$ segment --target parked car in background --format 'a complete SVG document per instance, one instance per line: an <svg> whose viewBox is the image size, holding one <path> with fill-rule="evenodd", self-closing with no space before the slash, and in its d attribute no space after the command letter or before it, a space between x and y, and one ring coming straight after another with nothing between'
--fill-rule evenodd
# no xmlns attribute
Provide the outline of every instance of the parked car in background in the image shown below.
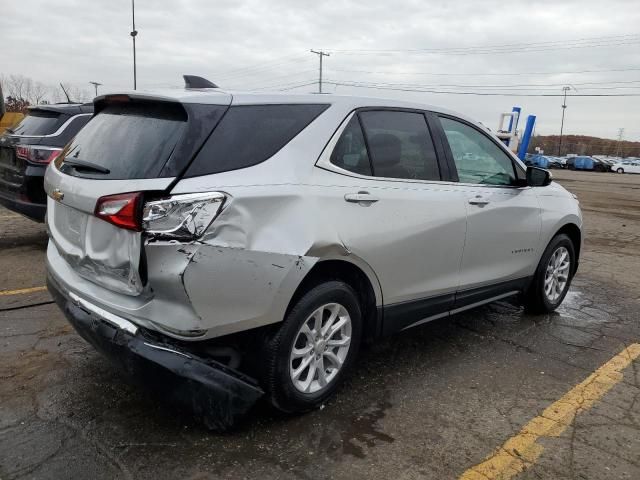
<svg viewBox="0 0 640 480"><path fill-rule="evenodd" d="M564 168L564 164L563 159L547 155L537 154L527 154L524 163L528 166L534 166L547 169L552 168Z"/></svg>
<svg viewBox="0 0 640 480"><path fill-rule="evenodd" d="M547 156L548 160L548 168L554 168L561 169L565 168L565 164L566 160L559 157L549 156Z"/></svg>
<svg viewBox="0 0 640 480"><path fill-rule="evenodd" d="M4 135L0 136L0 204L7 208L37 221L43 221L46 210L46 196L43 186L44 174L48 164L60 154L64 145L72 139L89 120L93 113L93 104L54 104L34 107L30 108L27 116L14 127L5 131Z"/></svg>
<svg viewBox="0 0 640 480"><path fill-rule="evenodd" d="M605 172L609 171L609 165L604 161L588 156L576 156L568 158L566 164L568 169L573 170L596 171L601 172Z"/></svg>
<svg viewBox="0 0 640 480"><path fill-rule="evenodd" d="M50 238L47 253L48 283L51 293L81 336L130 372L168 391L168 398L186 403L213 428L225 428L263 395L284 412L302 412L321 406L333 393L355 363L360 343L507 297L518 297L532 312L551 312L562 303L578 266L582 240L582 219L578 202L543 169L524 166L500 140L475 121L443 109L406 102L333 95L231 94L213 88L152 94L126 93L95 98L95 116L48 168L45 180Z"/></svg>
<svg viewBox="0 0 640 480"><path fill-rule="evenodd" d="M615 163L610 167L612 171L616 172L620 174L625 173L640 173L640 160L626 160L628 161L623 161Z"/></svg>

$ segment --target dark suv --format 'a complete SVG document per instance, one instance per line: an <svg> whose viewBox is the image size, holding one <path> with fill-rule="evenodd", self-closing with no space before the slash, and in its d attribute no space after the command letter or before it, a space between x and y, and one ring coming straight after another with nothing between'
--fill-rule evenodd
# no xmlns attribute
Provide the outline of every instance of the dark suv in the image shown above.
<svg viewBox="0 0 640 480"><path fill-rule="evenodd" d="M0 138L0 204L11 210L15 211L37 221L43 221L46 210L46 196L43 186L43 178L47 165L58 156L62 149L80 130L90 119L93 114L93 104L55 104L31 107L28 114L15 128L6 131Z"/></svg>

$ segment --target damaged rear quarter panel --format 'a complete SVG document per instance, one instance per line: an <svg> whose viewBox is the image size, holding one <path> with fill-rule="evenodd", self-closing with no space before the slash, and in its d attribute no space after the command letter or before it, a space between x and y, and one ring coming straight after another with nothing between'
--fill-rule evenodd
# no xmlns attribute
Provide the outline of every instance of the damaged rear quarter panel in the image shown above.
<svg viewBox="0 0 640 480"><path fill-rule="evenodd" d="M319 260L340 259L362 267L340 238L333 212L320 204L319 186L304 184L271 185L225 186L210 189L228 194L229 199L220 215L197 243L197 248L184 272L183 279L184 287L193 308L201 320L201 327L209 330L207 337L215 337L283 321L289 303L299 285ZM375 278L368 269L364 268L368 276Z"/></svg>
<svg viewBox="0 0 640 480"><path fill-rule="evenodd" d="M213 336L218 336L282 321L291 296L306 274L315 263L316 258L206 245L201 245L184 274L184 285L193 307Z"/></svg>
<svg viewBox="0 0 640 480"><path fill-rule="evenodd" d="M184 286L190 301L205 327L210 329L213 337L282 321L291 297L300 283L319 258L309 255L318 236L318 219L309 215L312 198L303 186L282 185L275 188L271 186L255 186L235 187L225 208L198 243L198 247L184 273Z"/></svg>

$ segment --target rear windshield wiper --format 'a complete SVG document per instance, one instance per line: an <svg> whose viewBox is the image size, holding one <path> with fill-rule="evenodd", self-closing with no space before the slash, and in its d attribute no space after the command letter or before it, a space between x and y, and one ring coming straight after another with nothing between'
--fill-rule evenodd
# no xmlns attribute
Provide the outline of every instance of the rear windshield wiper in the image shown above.
<svg viewBox="0 0 640 480"><path fill-rule="evenodd" d="M99 173L105 174L109 174L110 170L94 163L83 160L77 159L69 159L68 157L63 160L63 165L66 164L81 170L90 170Z"/></svg>

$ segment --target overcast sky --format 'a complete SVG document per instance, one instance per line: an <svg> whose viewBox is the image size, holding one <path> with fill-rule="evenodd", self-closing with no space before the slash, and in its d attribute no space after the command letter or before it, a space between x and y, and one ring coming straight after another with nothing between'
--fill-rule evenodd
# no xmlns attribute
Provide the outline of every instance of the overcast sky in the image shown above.
<svg viewBox="0 0 640 480"><path fill-rule="evenodd" d="M638 0L533 0L528 2L483 0L434 1L414 0L357 0L308 2L304 0L136 0L138 88L180 87L182 73L204 75L224 88L251 89L269 87L275 90L292 87L291 92L307 92L317 90L317 85L295 86L317 81L319 58L308 49L323 49L332 55L324 60L326 81L338 83L362 83L395 89L390 90L326 84L326 92L411 99L460 111L496 128L500 114L519 104L525 113L538 115L537 132L545 135L559 132L562 99L555 97L490 96L405 92L396 89L544 94L561 94L562 84L574 85L566 113L565 132L616 138L619 128L625 128L625 139L640 140L640 96L598 97L575 97L582 94L640 94L640 5ZM86 88L91 80L103 83L102 92L132 88L131 2L127 0L1 0L0 5L0 74L21 74L52 85L62 81Z"/></svg>

